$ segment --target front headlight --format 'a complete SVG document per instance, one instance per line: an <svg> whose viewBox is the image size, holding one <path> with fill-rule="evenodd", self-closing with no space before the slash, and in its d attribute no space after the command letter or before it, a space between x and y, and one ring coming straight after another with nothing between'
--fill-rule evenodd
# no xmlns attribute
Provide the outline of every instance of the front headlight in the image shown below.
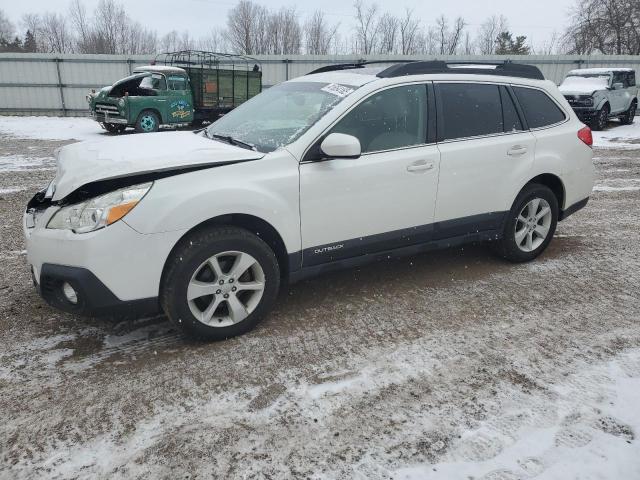
<svg viewBox="0 0 640 480"><path fill-rule="evenodd" d="M77 233L87 233L112 224L121 219L137 205L151 188L153 182L147 183L124 188L102 195L80 203L61 208L51 219L47 225L48 229L60 229L71 230Z"/></svg>
<svg viewBox="0 0 640 480"><path fill-rule="evenodd" d="M124 98L120 98L118 102L118 104L121 108L124 107L125 103L125 102Z"/></svg>

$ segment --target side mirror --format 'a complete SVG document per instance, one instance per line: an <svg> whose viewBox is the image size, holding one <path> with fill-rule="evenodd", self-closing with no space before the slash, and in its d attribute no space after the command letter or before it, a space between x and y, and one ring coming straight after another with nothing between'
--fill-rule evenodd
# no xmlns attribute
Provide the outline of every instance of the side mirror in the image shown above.
<svg viewBox="0 0 640 480"><path fill-rule="evenodd" d="M613 90L620 90L624 88L624 87L623 83L614 83L612 87L613 87Z"/></svg>
<svg viewBox="0 0 640 480"><path fill-rule="evenodd" d="M320 146L321 152L330 158L349 158L353 159L361 157L361 148L360 141L355 137L350 135L338 133L332 133L323 140Z"/></svg>

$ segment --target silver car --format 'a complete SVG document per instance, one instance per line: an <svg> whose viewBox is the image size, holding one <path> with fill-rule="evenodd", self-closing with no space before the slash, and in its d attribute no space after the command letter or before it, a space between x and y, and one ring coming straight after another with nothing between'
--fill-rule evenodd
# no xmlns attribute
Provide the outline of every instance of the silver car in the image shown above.
<svg viewBox="0 0 640 480"><path fill-rule="evenodd" d="M609 118L619 118L623 124L632 124L636 113L638 101L638 89L634 70L626 68L592 68L574 70L570 71L559 88L581 121L591 126L592 130L601 130L606 128Z"/></svg>

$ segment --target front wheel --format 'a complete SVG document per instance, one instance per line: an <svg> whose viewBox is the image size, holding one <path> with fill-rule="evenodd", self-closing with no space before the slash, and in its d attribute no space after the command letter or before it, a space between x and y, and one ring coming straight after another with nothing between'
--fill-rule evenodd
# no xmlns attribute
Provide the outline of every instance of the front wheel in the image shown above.
<svg viewBox="0 0 640 480"><path fill-rule="evenodd" d="M636 112L637 106L635 102L631 104L629 108L621 118L621 123L624 125L628 125L633 123Z"/></svg>
<svg viewBox="0 0 640 480"><path fill-rule="evenodd" d="M513 262L524 262L532 260L542 253L548 246L555 232L557 224L559 207L558 202L554 194L548 187L538 184L530 184L523 189L515 200L506 220L502 238L493 245L499 255Z"/></svg>
<svg viewBox="0 0 640 480"><path fill-rule="evenodd" d="M598 110L596 114L591 123L592 130L596 131L600 131L605 129L607 125L610 111L609 107L606 103L600 110Z"/></svg>
<svg viewBox="0 0 640 480"><path fill-rule="evenodd" d="M275 302L280 284L280 272L276 256L267 244L258 237L246 230L234 227L214 227L193 234L185 238L174 251L167 263L161 289L161 304L169 319L188 336L208 340L222 340L242 334L252 329L270 310Z"/></svg>
<svg viewBox="0 0 640 480"><path fill-rule="evenodd" d="M126 128L126 125L118 124L104 123L103 125L106 130L110 133L114 134L118 134L124 132Z"/></svg>
<svg viewBox="0 0 640 480"><path fill-rule="evenodd" d="M146 111L141 112L137 120L135 127L136 132L140 133L144 133L157 132L160 126L160 120L157 114L153 111L149 110L144 110Z"/></svg>

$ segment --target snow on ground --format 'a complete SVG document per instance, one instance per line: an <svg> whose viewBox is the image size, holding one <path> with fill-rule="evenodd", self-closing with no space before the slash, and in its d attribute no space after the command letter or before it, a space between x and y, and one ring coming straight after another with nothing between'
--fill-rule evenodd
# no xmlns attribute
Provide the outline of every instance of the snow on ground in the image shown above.
<svg viewBox="0 0 640 480"><path fill-rule="evenodd" d="M637 116L633 124L629 125L621 125L617 120L610 122L608 128L603 131L593 131L594 146L601 148L613 148L640 149L640 116Z"/></svg>
<svg viewBox="0 0 640 480"><path fill-rule="evenodd" d="M22 155L11 155L9 156L0 156L0 172L32 171L35 170L55 170L55 159L52 157L45 158L33 157Z"/></svg>
<svg viewBox="0 0 640 480"><path fill-rule="evenodd" d="M640 478L640 452L635 441L640 429L640 348L622 354L615 360L588 367L570 376L550 389L555 401L547 405L548 412L531 410L530 405L542 405L542 398L522 402L514 391L514 398L506 401L502 417L483 422L477 429L463 433L456 448L440 462L423 466L413 466L397 470L392 478L400 480L446 480L462 478L489 480L514 480L534 477L538 480L564 480L633 479ZM545 415L551 411L557 411L557 415Z"/></svg>
<svg viewBox="0 0 640 480"><path fill-rule="evenodd" d="M10 135L19 138L51 140L88 140L103 137L106 133L97 122L87 117L76 117L16 116L0 116L0 135Z"/></svg>
<svg viewBox="0 0 640 480"><path fill-rule="evenodd" d="M596 189L587 208L561 223L548 251L533 263L514 265L494 259L484 248L471 246L330 274L287 288L273 314L250 335L207 345L184 341L163 317L131 321L82 318L50 308L35 294L25 259L20 217L34 186L42 187L51 175L54 150L70 139L105 134L89 119L0 119L0 222L0 478L283 478L389 480L630 480L640 478L640 301L640 219L638 215L640 164L635 148L640 148L640 118L630 127L612 122L606 132L595 132Z"/></svg>

